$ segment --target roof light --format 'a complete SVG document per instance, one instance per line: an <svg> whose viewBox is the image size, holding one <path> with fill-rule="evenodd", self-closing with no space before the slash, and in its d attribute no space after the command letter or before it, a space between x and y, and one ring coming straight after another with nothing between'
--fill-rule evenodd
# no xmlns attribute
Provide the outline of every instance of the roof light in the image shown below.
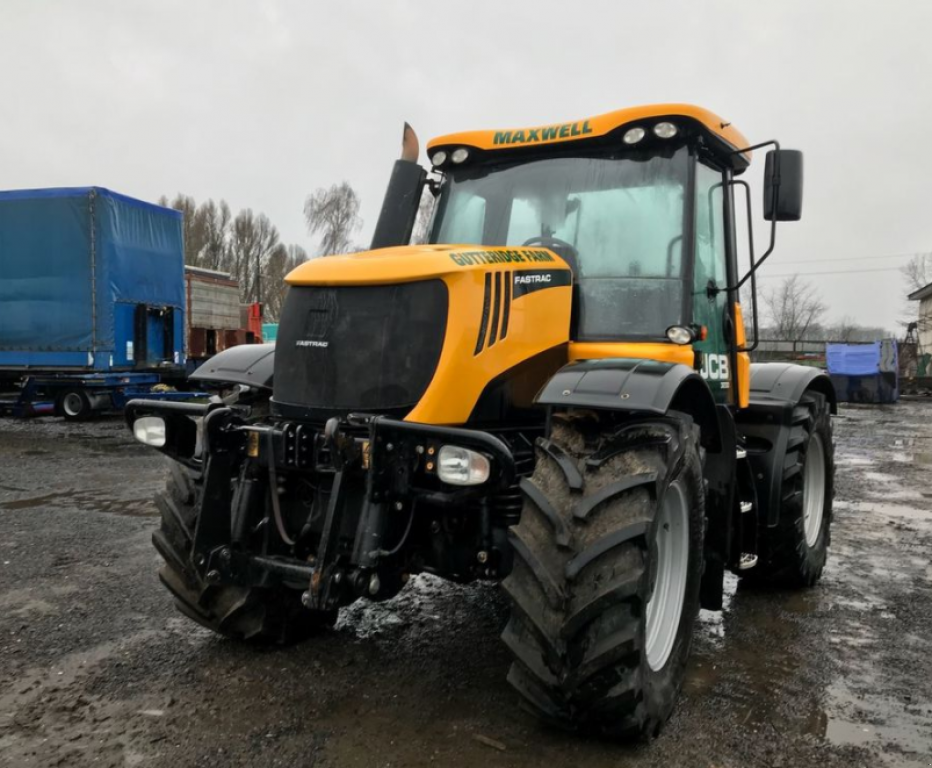
<svg viewBox="0 0 932 768"><path fill-rule="evenodd" d="M690 328L682 326L671 326L666 331L667 338L673 343L679 345L688 345L694 340L695 336L693 332Z"/></svg>
<svg viewBox="0 0 932 768"><path fill-rule="evenodd" d="M440 166L447 161L447 153L441 150L437 152L432 156L431 161L434 166Z"/></svg>
<svg viewBox="0 0 932 768"><path fill-rule="evenodd" d="M636 144L642 140L646 134L644 127L634 127L625 132L623 139L624 143L630 145Z"/></svg>
<svg viewBox="0 0 932 768"><path fill-rule="evenodd" d="M461 164L468 158L469 154L469 150L465 148L458 148L454 150L451 156L452 162L456 164Z"/></svg>
<svg viewBox="0 0 932 768"><path fill-rule="evenodd" d="M656 136L662 139L670 139L677 135L678 131L677 127L675 124L668 122L662 122L657 124L653 127L653 131Z"/></svg>

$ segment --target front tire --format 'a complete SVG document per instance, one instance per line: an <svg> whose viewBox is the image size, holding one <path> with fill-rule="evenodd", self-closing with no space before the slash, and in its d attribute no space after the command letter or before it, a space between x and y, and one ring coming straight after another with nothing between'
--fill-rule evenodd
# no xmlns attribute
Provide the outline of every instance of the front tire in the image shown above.
<svg viewBox="0 0 932 768"><path fill-rule="evenodd" d="M290 588L264 589L225 584L210 584L201 579L191 559L202 479L177 462L170 461L170 472L165 491L156 497L156 503L161 515L161 528L153 534L153 544L166 562L159 572L160 580L171 593L180 612L205 627L225 637L261 643L288 644L302 640L327 627L333 627L337 618L337 611L310 611L301 604L299 592Z"/></svg>
<svg viewBox="0 0 932 768"><path fill-rule="evenodd" d="M513 609L503 636L515 659L508 677L529 709L549 722L619 738L654 737L670 716L683 680L699 603L704 527L704 488L698 430L689 417L680 415L634 423L603 433L594 419L573 419L557 415L549 440L539 441L535 475L521 483L526 497L521 522L510 530L516 564L503 585Z"/></svg>

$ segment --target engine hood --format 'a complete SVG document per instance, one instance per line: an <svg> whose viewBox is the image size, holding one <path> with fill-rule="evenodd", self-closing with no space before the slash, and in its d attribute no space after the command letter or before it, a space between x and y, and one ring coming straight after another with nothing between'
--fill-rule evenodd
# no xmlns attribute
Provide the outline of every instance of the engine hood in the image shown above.
<svg viewBox="0 0 932 768"><path fill-rule="evenodd" d="M506 266L515 269L539 269L543 267L569 270L569 265L554 252L544 248L523 248L487 247L472 245L419 245L395 247L312 259L293 270L285 279L289 285L374 285L423 280L471 271L486 271L489 265Z"/></svg>

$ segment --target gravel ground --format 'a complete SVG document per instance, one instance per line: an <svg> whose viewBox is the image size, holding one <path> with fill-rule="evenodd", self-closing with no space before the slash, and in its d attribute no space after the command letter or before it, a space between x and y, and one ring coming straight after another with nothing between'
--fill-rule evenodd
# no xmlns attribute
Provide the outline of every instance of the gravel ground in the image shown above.
<svg viewBox="0 0 932 768"><path fill-rule="evenodd" d="M932 763L932 492L925 481L932 469L932 402L915 401L884 408L845 407L837 419L838 491L830 563L819 587L799 593L754 593L731 579L724 613L703 613L681 704L661 737L649 746L619 746L543 729L521 711L505 680L509 660L497 637L506 617L503 602L493 586L459 587L421 576L393 601L379 605L358 604L344 611L337 629L306 644L285 650L256 650L214 637L177 614L155 576L159 560L148 539L157 522L152 497L162 483L164 459L134 443L118 419L76 426L49 419L0 422L0 766L476 766L694 766L726 768L753 766L926 766Z"/></svg>

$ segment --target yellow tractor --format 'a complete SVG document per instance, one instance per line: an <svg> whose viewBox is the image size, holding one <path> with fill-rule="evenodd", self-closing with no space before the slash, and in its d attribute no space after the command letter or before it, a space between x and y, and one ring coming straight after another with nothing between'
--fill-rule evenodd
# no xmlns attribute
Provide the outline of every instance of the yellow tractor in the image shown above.
<svg viewBox="0 0 932 768"><path fill-rule="evenodd" d="M460 582L499 580L512 612L502 637L514 657L508 678L529 710L548 721L615 738L651 738L671 714L684 674L699 607L721 610L725 571L764 585L807 587L820 577L826 558L833 496L832 387L826 375L810 367L749 362L758 335L755 311L747 335L738 294L774 247L777 222L799 220L802 200L802 155L771 142L751 146L729 122L695 105L666 104L621 110L572 123L447 135L428 144L429 171L417 164L417 140L410 131L392 174L370 251L311 260L291 273L276 345L238 347L216 355L193 378L220 393L208 404L132 401L126 418L138 439L172 457L168 490L157 499L163 522L153 541L166 562L159 575L184 615L224 635L262 642L298 641L335 622L340 608L358 599L390 600L414 574L427 573ZM751 190L740 177L755 150L767 148L762 201L770 245L758 260L749 237L750 270L739 275L736 208L751 210ZM408 244L424 190L437 197L427 245Z"/></svg>

